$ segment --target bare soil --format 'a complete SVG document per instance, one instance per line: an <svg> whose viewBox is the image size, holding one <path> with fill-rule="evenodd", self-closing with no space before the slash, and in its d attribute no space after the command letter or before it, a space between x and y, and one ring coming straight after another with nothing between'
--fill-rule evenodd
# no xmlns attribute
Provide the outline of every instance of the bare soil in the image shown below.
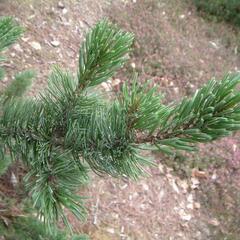
<svg viewBox="0 0 240 240"><path fill-rule="evenodd" d="M128 81L134 71L139 72L140 80L153 79L154 84L158 84L160 92L166 94L166 100L176 101L185 95L189 95L213 76L220 77L228 71L238 70L240 66L238 47L238 35L235 29L228 25L207 22L198 16L191 2L178 0L163 1L153 0L122 1L92 0L49 1L21 0L17 1L0 1L0 15L12 15L26 30L22 38L6 54L9 60L5 65L8 73L0 87L5 87L11 80L12 74L27 69L34 69L38 74L29 95L34 95L43 90L51 70L52 65L57 64L65 68L76 72L77 66L78 48L86 32L95 22L103 17L107 16L123 28L135 33L136 38L130 62L116 77L122 81ZM239 206L240 198L238 191L240 176L240 155L238 135L207 146L200 146L200 152L196 155L178 155L170 159L158 154L151 154L158 164L158 168L148 169L151 174L149 178L142 179L138 182L107 177L102 178L92 175L92 181L86 189L81 190L79 194L91 197L87 202L90 214L86 223L80 223L70 216L75 231L89 234L93 240L108 240L127 239L131 240L200 239L238 239L240 232Z"/></svg>

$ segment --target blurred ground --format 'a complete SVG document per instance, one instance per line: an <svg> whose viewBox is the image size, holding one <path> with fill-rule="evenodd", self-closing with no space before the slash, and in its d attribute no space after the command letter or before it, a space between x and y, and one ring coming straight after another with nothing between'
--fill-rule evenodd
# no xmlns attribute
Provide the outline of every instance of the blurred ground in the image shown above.
<svg viewBox="0 0 240 240"><path fill-rule="evenodd" d="M25 69L34 69L37 73L37 77L30 94L35 95L44 88L52 65L57 64L75 72L77 67L78 48L86 32L98 19L107 16L123 28L134 33L136 38L130 62L122 70L109 84L116 82L121 85L121 82L129 79L134 71L139 72L140 80L153 79L153 84L158 84L160 91L166 95L166 100L176 101L184 95L188 95L213 76L220 77L230 70L238 70L240 66L239 51L239 37L236 30L227 25L207 22L199 17L190 1L174 0L142 0L128 1L92 0L48 1L40 0L8 1L0 1L0 15L13 15L26 30L23 37L6 53L9 57L4 67L10 72L18 72ZM239 239L240 231L240 212L239 179L240 157L238 136L234 136L210 145L200 147L200 152L196 155L178 155L170 159L158 154L153 154L159 168L148 169L152 176L138 182L93 176L92 183L79 193L89 197L88 206L90 214L87 222L83 224L71 219L76 231L87 233L95 240L104 240L127 239L131 240L200 239ZM9 73L0 86L5 87L12 78ZM108 91L109 87L103 84L103 89Z"/></svg>

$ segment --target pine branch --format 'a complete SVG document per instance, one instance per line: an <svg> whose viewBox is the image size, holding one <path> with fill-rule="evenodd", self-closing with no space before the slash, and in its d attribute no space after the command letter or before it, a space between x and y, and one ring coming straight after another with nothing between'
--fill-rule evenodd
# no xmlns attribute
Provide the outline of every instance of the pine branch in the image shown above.
<svg viewBox="0 0 240 240"><path fill-rule="evenodd" d="M166 119L162 123L158 131L157 135L143 138L139 141L143 143L149 142L157 146L161 152L161 150L170 153L175 149L190 151L195 151L196 149L195 144L201 142L208 142L230 135L232 132L240 129L240 94L235 88L240 81L240 74L228 74L220 81L212 80L196 92L192 98L186 98L179 104L171 109Z"/></svg>
<svg viewBox="0 0 240 240"><path fill-rule="evenodd" d="M61 217L66 225L70 226L64 212L64 207L69 209L78 219L85 220L86 211L82 203L83 198L73 193L79 187L86 182L86 176L85 172L81 172L80 170L74 162L69 154L56 154L44 151L45 155L37 156L35 154L35 161L32 163L30 172L25 177L26 186L32 196L33 202L33 206L37 208L40 215L44 220L45 224L51 229L51 224L55 222ZM37 162L36 157L41 157Z"/></svg>
<svg viewBox="0 0 240 240"><path fill-rule="evenodd" d="M80 90L90 86L95 86L108 79L124 64L127 59L125 54L129 53L129 49L132 44L133 40L133 35L118 29L117 27L105 20L100 22L87 34L85 42L82 45L79 52L79 67L78 78L80 86Z"/></svg>
<svg viewBox="0 0 240 240"><path fill-rule="evenodd" d="M133 38L132 34L126 33L106 21L102 21L91 30L80 49L78 74L75 76L56 67L49 79L49 84L47 90L37 98L25 100L13 97L18 91L10 86L2 96L1 102L0 129L1 150L3 154L9 151L13 158L22 159L29 171L25 178L25 184L36 208L48 227L60 219L68 224L63 208L67 208L80 219L84 219L85 211L81 198L75 194L76 189L87 181L89 168L98 174L108 174L115 177L129 177L135 179L145 173L144 166L153 165L152 161L141 156L142 149L149 149L156 148L163 152L172 153L176 150L182 150L191 151L196 149L196 144L200 142L208 142L228 135L233 131L240 129L240 95L235 89L240 80L240 74L230 74L220 81L213 80L197 91L193 97L184 99L178 104L165 105L161 103L162 96L158 93L156 88L149 89L148 84L139 87L136 77L130 89L125 83L119 97L109 102L101 101L98 95L92 94L92 87L108 79L126 60Z"/></svg>
<svg viewBox="0 0 240 240"><path fill-rule="evenodd" d="M171 107L163 105L161 102L163 97L157 92L157 88L155 87L150 88L148 82L141 86L137 82L137 77L136 75L130 88L124 83L122 90L122 94L119 98L119 103L125 111L127 115L128 127L129 129L133 129L144 132L148 132L148 135L152 135L156 130L156 128L163 124L163 123L169 115L171 110Z"/></svg>

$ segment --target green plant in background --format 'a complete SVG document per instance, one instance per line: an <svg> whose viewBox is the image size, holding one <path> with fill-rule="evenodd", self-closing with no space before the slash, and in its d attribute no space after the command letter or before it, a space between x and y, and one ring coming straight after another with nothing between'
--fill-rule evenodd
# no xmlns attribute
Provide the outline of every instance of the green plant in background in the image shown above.
<svg viewBox="0 0 240 240"><path fill-rule="evenodd" d="M23 30L19 25L15 23L11 17L5 17L0 19L0 52L4 51L4 50L10 46L20 37L23 32ZM12 98L13 96L16 97L21 97L25 92L32 82L32 78L34 77L34 73L30 71L24 71L26 72L19 73L16 75L12 82L8 86L8 87L0 94L5 95L5 101ZM5 158L5 160L0 162L0 175L4 173L7 169L11 162L11 157L10 159L9 155L4 153L4 155L1 155L1 159ZM4 68L0 66L0 81L5 77L5 73ZM6 60L1 54L0 57L0 64L4 62ZM3 154L3 152L0 153Z"/></svg>
<svg viewBox="0 0 240 240"><path fill-rule="evenodd" d="M4 235L4 239L7 240L17 240L15 239L24 240L65 240L70 239L67 234L67 233L63 231L56 228L53 228L54 231L51 233L46 232L45 225L39 221L33 218L29 217L15 217L9 226L6 226L0 222L0 237L2 232ZM89 240L88 236L82 235L73 235L70 240Z"/></svg>
<svg viewBox="0 0 240 240"><path fill-rule="evenodd" d="M140 154L144 150L156 150L168 154L172 154L177 151L196 151L198 142L209 142L229 135L240 128L240 94L235 88L240 82L240 74L228 74L221 80L212 80L196 91L192 97L184 98L181 102L168 105L161 104L162 97L157 93L156 88L149 89L148 84L142 86L138 84L137 76L131 83L125 83L115 99L103 99L97 92L96 86L112 77L115 72L125 63L133 41L133 35L118 29L116 26L105 20L100 22L87 34L86 39L80 49L78 71L76 76L59 68L55 68L49 79L48 89L38 97L33 99L16 97L12 94L8 94L8 88L1 96L0 135L2 157L10 151L12 159L21 159L28 172L25 177L23 183L39 216L50 230L61 218L65 224L69 225L65 212L65 208L72 212L78 219L85 220L86 211L83 204L84 198L75 193L78 188L87 182L90 169L98 174L106 174L116 177L127 177L136 179L145 174L144 167L155 165L150 159L145 158Z"/></svg>
<svg viewBox="0 0 240 240"><path fill-rule="evenodd" d="M193 0L198 10L205 12L210 15L215 17L219 20L224 20L233 24L237 26L240 26L240 4L239 0Z"/></svg>
<svg viewBox="0 0 240 240"><path fill-rule="evenodd" d="M0 52L1 52L15 42L22 33L23 31L23 29L16 24L10 17L4 17L6 18L2 18L0 22ZM1 175L6 171L8 167L11 163L11 159L7 156L4 156L0 155L3 160L3 156L5 158L5 160L0 162L0 175ZM4 78L5 74L4 68L0 66L0 81ZM0 64L4 62L6 59L2 56L0 54Z"/></svg>
<svg viewBox="0 0 240 240"><path fill-rule="evenodd" d="M15 24L10 17L4 17L6 18L2 18L0 22L0 30L1 28L0 35L0 52L4 50L16 41L16 40L22 33L22 28ZM2 80L4 78L5 72L3 68L1 66L0 69L0 80ZM0 56L0 63L6 59L2 56Z"/></svg>

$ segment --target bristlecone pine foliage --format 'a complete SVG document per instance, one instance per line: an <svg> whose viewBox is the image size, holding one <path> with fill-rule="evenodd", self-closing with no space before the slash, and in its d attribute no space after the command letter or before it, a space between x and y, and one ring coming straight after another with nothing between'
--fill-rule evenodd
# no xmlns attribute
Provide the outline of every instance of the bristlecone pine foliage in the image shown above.
<svg viewBox="0 0 240 240"><path fill-rule="evenodd" d="M236 86L240 81L240 74L228 74L221 80L212 80L195 92L194 96L185 98L179 103L167 105L161 103L162 98L155 88L149 88L147 84L139 85L137 79L133 80L131 84L124 84L122 89L114 100L103 99L97 92L96 86L112 77L116 71L126 62L134 38L131 33L124 32L105 19L94 26L88 34L80 49L79 54L78 70L76 75L56 67L49 78L49 83L46 91L35 98L20 98L33 74L29 72L18 74L13 82L1 95L0 135L1 141L1 162L5 162L5 158L10 152L12 159L21 159L28 172L25 177L24 182L27 191L39 215L49 227L61 219L68 225L67 217L64 212L64 208L69 209L78 219L84 219L86 214L83 202L83 198L75 194L76 190L88 180L88 172L91 170L98 174L106 174L116 177L127 177L136 179L145 173L144 167L154 163L140 155L142 151L156 149L167 154L171 154L178 150L195 151L197 142L209 142L227 136L236 130L240 130L240 93L236 90ZM21 32L20 28L15 25L10 18L2 18L0 24L0 46L2 50L14 42Z"/></svg>

